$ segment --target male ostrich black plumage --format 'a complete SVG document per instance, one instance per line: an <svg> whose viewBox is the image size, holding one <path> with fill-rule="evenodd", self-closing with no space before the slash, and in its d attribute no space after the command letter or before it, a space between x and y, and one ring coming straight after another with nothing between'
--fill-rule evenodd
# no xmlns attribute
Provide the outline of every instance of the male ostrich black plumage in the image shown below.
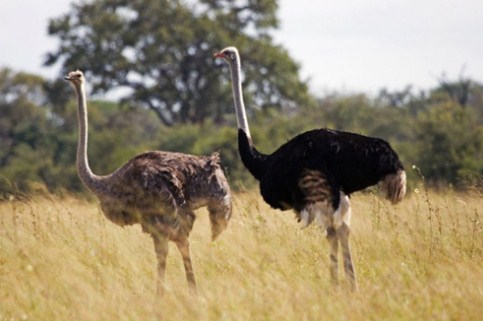
<svg viewBox="0 0 483 321"><path fill-rule="evenodd" d="M261 194L266 202L273 208L283 210L293 209L299 219L307 226L315 219L326 230L331 249L331 260L330 269L333 282L337 283L338 255L338 244L341 243L344 260L344 270L353 288L357 287L349 246L350 205L348 196L352 193L381 182L387 198L393 203L399 202L404 196L406 189L406 178L404 169L397 155L387 142L383 140L347 132L325 129L310 130L295 137L269 155L262 154L254 146L251 138L241 91L240 60L237 48L227 47L214 56L222 58L229 63L238 125L238 147L243 164L259 182Z"/></svg>

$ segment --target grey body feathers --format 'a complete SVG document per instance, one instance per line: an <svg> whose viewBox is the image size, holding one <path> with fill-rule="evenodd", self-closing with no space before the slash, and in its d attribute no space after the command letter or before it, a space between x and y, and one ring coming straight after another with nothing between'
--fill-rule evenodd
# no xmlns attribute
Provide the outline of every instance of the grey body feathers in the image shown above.
<svg viewBox="0 0 483 321"><path fill-rule="evenodd" d="M193 211L204 206L208 206L214 237L219 234L218 228L226 226L231 214L230 191L229 186L220 164L218 154L214 154L210 156L196 156L179 153L156 151L151 151L136 156L110 175L102 178L107 179L111 182L98 194L104 214L111 221L121 226L139 223L148 233L150 225L160 225L165 231L169 231L166 236L174 240L182 235L187 236L191 230L195 218Z"/></svg>

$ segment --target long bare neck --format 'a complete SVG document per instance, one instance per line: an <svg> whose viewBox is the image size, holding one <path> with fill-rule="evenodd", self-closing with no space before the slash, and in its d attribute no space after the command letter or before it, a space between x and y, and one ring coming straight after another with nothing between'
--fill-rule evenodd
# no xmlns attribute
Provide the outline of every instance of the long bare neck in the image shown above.
<svg viewBox="0 0 483 321"><path fill-rule="evenodd" d="M87 153L88 135L88 124L87 111L85 87L83 83L80 85L75 85L78 103L78 112L79 132L77 154L77 161L76 159L78 175L85 186L96 194L103 190L103 186L102 177L95 175L91 170L89 165Z"/></svg>
<svg viewBox="0 0 483 321"><path fill-rule="evenodd" d="M238 128L243 130L246 134L248 138L251 138L243 99L241 79L241 67L239 57L235 63L230 65L230 71L232 82L232 88L234 99Z"/></svg>
<svg viewBox="0 0 483 321"><path fill-rule="evenodd" d="M239 56L234 64L229 63L232 82L232 87L235 105L238 128L238 146L240 155L243 163L246 167L256 179L260 179L262 174L266 169L266 162L267 156L258 151L253 144L250 133L242 93L241 76L240 78L241 66Z"/></svg>

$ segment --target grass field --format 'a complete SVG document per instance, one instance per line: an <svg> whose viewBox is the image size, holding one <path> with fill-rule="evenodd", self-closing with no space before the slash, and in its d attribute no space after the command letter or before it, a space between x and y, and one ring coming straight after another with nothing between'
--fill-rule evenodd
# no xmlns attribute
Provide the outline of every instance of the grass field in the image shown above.
<svg viewBox="0 0 483 321"><path fill-rule="evenodd" d="M189 294L179 253L174 246L170 246L166 279L167 289L164 299L155 298L156 262L151 239L137 226L125 228L118 227L105 219L96 203L70 197L60 199L52 196L23 201L12 200L0 203L0 321L23 320L251 320L481 320L483 313L483 251L481 218L483 206L482 195L476 192L464 194L454 192L436 193L422 189L419 193L412 192L400 205L391 206L379 196L371 194L356 194L352 199L353 212L351 241L359 288L357 293L350 292L342 274L340 288L334 289L330 283L328 264L328 245L322 231L315 225L302 230L291 212L269 210L256 192L236 195L234 201L235 212L229 226L216 242L210 242L210 230L206 210L200 210L191 237L193 261L199 288L199 295Z"/></svg>

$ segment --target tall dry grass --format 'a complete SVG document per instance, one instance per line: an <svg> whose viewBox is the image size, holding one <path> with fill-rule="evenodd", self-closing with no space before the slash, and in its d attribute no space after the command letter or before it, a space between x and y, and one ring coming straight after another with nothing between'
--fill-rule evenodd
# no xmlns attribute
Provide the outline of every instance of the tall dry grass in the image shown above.
<svg viewBox="0 0 483 321"><path fill-rule="evenodd" d="M107 221L102 215L97 204L74 198L61 199L46 197L25 201L14 200L0 204L0 320L190 320L479 320L483 314L483 256L481 219L482 199L479 193L460 194L452 192L438 193L424 190L412 194L395 208L373 194L356 194L352 199L353 214L351 241L360 290L352 294L344 282L338 290L330 285L328 262L328 245L322 232L316 225L302 231L292 213L270 210L256 193L241 194L234 197L235 212L229 227L216 242L210 242L209 224L206 211L200 210L191 236L194 265L199 287L199 296L189 294L179 253L172 247L169 255L166 280L168 289L162 301L155 296L156 261L150 236L142 233L140 227L121 228Z"/></svg>

